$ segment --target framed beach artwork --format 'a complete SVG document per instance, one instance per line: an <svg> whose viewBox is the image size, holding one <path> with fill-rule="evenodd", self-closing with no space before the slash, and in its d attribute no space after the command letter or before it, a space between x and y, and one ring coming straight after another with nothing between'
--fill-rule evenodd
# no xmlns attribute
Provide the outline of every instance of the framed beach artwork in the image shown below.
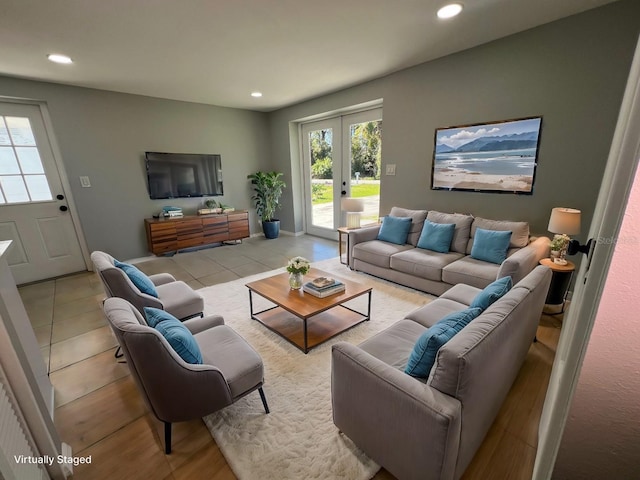
<svg viewBox="0 0 640 480"><path fill-rule="evenodd" d="M542 117L530 117L526 118L455 127L439 128L435 130L435 145L432 164L431 189L454 190L522 194L532 194L537 163Z"/></svg>

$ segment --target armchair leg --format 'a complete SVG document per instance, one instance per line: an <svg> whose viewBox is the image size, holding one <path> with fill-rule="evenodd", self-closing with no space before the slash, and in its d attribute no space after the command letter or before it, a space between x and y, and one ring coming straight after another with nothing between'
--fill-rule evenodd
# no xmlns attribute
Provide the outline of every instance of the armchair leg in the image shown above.
<svg viewBox="0 0 640 480"><path fill-rule="evenodd" d="M262 387L261 386L258 390L265 410L266 415L270 413L266 398Z"/></svg>
<svg viewBox="0 0 640 480"><path fill-rule="evenodd" d="M167 454L171 454L171 440L172 424L169 422L164 422L165 428L165 453Z"/></svg>

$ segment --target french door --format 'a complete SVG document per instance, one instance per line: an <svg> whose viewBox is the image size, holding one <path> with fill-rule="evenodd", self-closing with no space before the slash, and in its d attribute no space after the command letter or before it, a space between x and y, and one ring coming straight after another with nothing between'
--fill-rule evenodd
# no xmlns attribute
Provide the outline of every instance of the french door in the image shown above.
<svg viewBox="0 0 640 480"><path fill-rule="evenodd" d="M382 108L365 111L318 121L302 125L303 171L305 182L305 225L307 233L331 239L337 239L336 228L345 225L345 214L341 209L341 200L346 197L354 197L361 200L364 210L361 214L361 224L374 223L379 217L381 152L382 140Z"/></svg>
<svg viewBox="0 0 640 480"><path fill-rule="evenodd" d="M12 240L13 244L7 259L16 283L21 284L85 270L86 266L73 220L70 215L67 199L57 167L40 107L36 105L0 102L0 240Z"/></svg>

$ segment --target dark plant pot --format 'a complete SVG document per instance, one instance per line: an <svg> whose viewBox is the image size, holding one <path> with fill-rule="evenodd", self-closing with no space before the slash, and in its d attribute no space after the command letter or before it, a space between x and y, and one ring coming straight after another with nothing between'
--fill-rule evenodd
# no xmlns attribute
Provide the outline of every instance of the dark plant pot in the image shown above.
<svg viewBox="0 0 640 480"><path fill-rule="evenodd" d="M280 221L275 219L270 221L262 221L262 225L265 238L269 239L273 239L278 238L280 229Z"/></svg>

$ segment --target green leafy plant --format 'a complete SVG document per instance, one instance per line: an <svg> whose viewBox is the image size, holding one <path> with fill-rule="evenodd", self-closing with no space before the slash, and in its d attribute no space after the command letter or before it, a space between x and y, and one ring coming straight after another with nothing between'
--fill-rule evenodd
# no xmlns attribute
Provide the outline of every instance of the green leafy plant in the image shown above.
<svg viewBox="0 0 640 480"><path fill-rule="evenodd" d="M275 212L280 206L280 198L287 184L280 178L283 174L280 172L263 172L259 171L246 177L251 180L255 193L252 197L255 203L258 216L265 222L269 222L274 220Z"/></svg>
<svg viewBox="0 0 640 480"><path fill-rule="evenodd" d="M206 207L210 209L218 208L217 207L217 202L213 199L207 199L205 202Z"/></svg>

